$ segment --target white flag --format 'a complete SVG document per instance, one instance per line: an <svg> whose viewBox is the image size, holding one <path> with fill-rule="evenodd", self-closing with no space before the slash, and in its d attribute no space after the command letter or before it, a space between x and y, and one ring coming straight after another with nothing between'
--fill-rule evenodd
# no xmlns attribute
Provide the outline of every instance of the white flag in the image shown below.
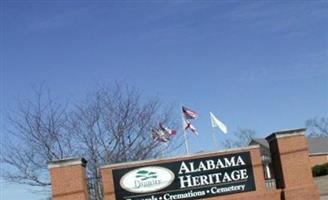
<svg viewBox="0 0 328 200"><path fill-rule="evenodd" d="M227 128L225 124L216 118L212 112L210 112L211 122L211 124L213 128L217 127L221 129L222 132L226 134L227 132Z"/></svg>

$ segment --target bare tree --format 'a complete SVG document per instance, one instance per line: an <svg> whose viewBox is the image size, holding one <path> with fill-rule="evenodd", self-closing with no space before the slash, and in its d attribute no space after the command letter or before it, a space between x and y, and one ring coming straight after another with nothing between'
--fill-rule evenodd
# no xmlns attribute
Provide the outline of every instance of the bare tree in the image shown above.
<svg viewBox="0 0 328 200"><path fill-rule="evenodd" d="M243 147L248 146L251 140L256 134L256 132L254 130L250 129L239 129L233 133L234 137L233 139L227 139L221 143L226 148Z"/></svg>
<svg viewBox="0 0 328 200"><path fill-rule="evenodd" d="M142 99L139 90L118 84L113 87L101 87L89 96L86 101L77 106L70 118L70 132L75 135L81 145L84 157L88 160L88 172L90 177L100 177L98 169L100 165L147 159L159 157L161 154L163 146L157 142L153 141L150 135L152 129L157 126L159 122L163 122L174 128L174 120L171 109L163 109L158 98L154 98L147 100ZM181 142L176 138L169 148L173 150L180 146ZM96 187L95 199L100 199L101 195L100 182Z"/></svg>
<svg viewBox="0 0 328 200"><path fill-rule="evenodd" d="M49 186L50 182L48 177L47 164L50 160L62 159L74 155L74 151L72 143L72 137L66 132L67 120L67 116L65 108L54 102L48 94L41 88L35 91L35 99L22 102L21 101L19 107L15 112L14 110L9 118L9 128L7 136L2 142L3 151L1 157L1 162L6 165L7 169L3 175L6 180L13 182L31 185L32 186Z"/></svg>
<svg viewBox="0 0 328 200"><path fill-rule="evenodd" d="M327 118L321 117L323 118L313 118L306 121L306 126L310 137L328 137L328 118Z"/></svg>
<svg viewBox="0 0 328 200"><path fill-rule="evenodd" d="M158 98L145 99L137 89L120 84L109 87L99 87L82 102L66 108L57 103L49 96L44 95L44 89L36 92L36 99L24 102L10 118L11 129L9 133L9 139L2 144L4 151L1 157L2 163L6 165L5 179L13 182L37 186L47 186L51 184L48 177L47 162L74 156L84 156L88 161L87 169L89 178L93 180L92 183L93 191L90 199L103 199L99 169L100 165L154 158L161 156L163 146L151 138L151 131L159 122L163 122L171 127L176 127L174 116L171 109L165 108ZM181 146L180 138L176 138L166 148L169 153Z"/></svg>

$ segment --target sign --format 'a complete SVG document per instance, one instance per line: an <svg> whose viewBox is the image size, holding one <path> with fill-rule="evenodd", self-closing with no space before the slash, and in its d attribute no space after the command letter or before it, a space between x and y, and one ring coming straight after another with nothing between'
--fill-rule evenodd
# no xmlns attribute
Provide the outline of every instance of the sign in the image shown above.
<svg viewBox="0 0 328 200"><path fill-rule="evenodd" d="M172 171L162 167L142 167L144 168L139 168L131 171L126 174L121 178L120 185L122 188L130 192L139 193L155 192L165 188L171 184L174 180L175 177Z"/></svg>
<svg viewBox="0 0 328 200"><path fill-rule="evenodd" d="M251 160L249 152L242 152L233 154L205 157L194 159L183 160L166 163L162 163L138 167L119 169L113 170L115 193L117 200L159 200L200 199L236 193L251 191L255 191L255 184Z"/></svg>

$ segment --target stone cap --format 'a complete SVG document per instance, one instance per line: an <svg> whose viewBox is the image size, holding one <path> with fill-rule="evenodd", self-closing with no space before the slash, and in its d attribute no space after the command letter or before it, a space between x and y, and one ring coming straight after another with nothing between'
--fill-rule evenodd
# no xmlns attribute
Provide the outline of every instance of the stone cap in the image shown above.
<svg viewBox="0 0 328 200"><path fill-rule="evenodd" d="M65 158L67 159L56 160L49 162L48 167L49 169L61 167L65 167L69 166L80 165L84 167L86 166L87 162L84 158Z"/></svg>
<svg viewBox="0 0 328 200"><path fill-rule="evenodd" d="M275 132L271 134L267 137L265 139L269 142L273 140L274 139L285 137L287 137L299 135L305 135L306 128L299 128L297 129L291 129L279 131Z"/></svg>

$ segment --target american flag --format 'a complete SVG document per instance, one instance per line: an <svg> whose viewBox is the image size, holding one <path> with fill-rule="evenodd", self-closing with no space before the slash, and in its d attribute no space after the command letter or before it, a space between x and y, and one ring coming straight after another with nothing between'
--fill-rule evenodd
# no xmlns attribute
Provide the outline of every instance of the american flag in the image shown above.
<svg viewBox="0 0 328 200"><path fill-rule="evenodd" d="M186 107L182 106L182 111L185 119L197 119L198 115L198 113Z"/></svg>

